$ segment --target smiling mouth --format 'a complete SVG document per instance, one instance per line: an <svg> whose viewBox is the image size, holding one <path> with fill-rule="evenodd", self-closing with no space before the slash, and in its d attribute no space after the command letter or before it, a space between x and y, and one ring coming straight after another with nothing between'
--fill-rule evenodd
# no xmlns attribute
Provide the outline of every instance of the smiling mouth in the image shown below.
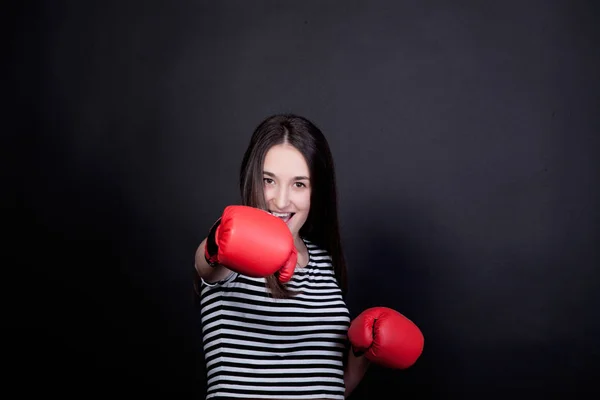
<svg viewBox="0 0 600 400"><path fill-rule="evenodd" d="M296 213L280 213L269 210L269 213L273 214L272 215L277 217L281 219L285 222L287 223L295 214Z"/></svg>

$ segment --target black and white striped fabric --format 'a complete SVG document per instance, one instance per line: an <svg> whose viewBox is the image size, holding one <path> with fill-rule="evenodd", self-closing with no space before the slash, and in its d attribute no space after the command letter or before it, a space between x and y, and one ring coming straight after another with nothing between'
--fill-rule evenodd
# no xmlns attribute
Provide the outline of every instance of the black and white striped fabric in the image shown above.
<svg viewBox="0 0 600 400"><path fill-rule="evenodd" d="M207 376L207 399L232 398L259 399L344 399L343 358L350 318L349 313L336 280L329 255L305 239L309 254L309 262L305 268L297 268L288 286L299 293L292 299L273 299L267 294L264 278L252 278L234 273L224 280L215 284L204 283L201 292L201 312L203 339Z"/></svg>

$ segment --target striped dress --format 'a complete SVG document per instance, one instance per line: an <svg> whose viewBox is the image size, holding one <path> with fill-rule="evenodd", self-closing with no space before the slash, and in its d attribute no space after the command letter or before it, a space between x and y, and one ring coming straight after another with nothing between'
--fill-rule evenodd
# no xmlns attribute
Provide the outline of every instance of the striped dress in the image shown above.
<svg viewBox="0 0 600 400"><path fill-rule="evenodd" d="M234 273L222 281L214 284L203 283L201 291L201 315L204 353L207 377L207 399L233 398L256 399L344 399L344 355L350 318L349 313L334 275L331 259L327 253L304 238L309 254L309 262L305 268L297 267L294 275L288 286L299 294L289 299L272 299L266 291L264 278L252 278Z"/></svg>

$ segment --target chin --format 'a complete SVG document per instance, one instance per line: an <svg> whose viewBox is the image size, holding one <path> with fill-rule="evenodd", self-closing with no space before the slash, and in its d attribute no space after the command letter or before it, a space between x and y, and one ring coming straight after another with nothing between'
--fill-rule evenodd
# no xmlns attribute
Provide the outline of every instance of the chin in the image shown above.
<svg viewBox="0 0 600 400"><path fill-rule="evenodd" d="M299 229L296 229L298 228L292 226L288 226L288 227L290 230L290 231L294 237L295 239L298 235L299 237Z"/></svg>
<svg viewBox="0 0 600 400"><path fill-rule="evenodd" d="M283 219L295 239L299 237L299 232L306 220L306 218L302 218L303 216L301 213L300 215L295 212L291 212L291 216L287 219ZM265 210L273 215L281 217L283 216L278 213L274 212L269 209Z"/></svg>

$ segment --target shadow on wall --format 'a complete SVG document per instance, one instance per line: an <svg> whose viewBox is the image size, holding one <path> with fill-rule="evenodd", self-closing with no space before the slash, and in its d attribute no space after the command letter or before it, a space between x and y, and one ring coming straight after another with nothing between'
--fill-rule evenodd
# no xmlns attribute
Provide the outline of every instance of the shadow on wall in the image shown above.
<svg viewBox="0 0 600 400"><path fill-rule="evenodd" d="M447 373L448 368L456 372L459 367L455 353L445 334L443 305L450 290L444 277L453 267L457 256L453 254L450 236L427 215L424 207L377 200L350 212L352 222L344 224L343 232L349 273L349 286L348 305L353 318L368 307L383 306L394 309L413 321L423 332L425 339L425 347L422 355L412 367L403 371L395 371L372 365L367 375L352 397L353 399L386 398L385 392L394 393L393 398L408 394L413 398L425 398L437 393L445 393L444 387L453 383Z"/></svg>
<svg viewBox="0 0 600 400"><path fill-rule="evenodd" d="M350 210L343 226L343 232L349 272L349 287L348 304L353 318L368 307L383 306L393 308L419 325L426 339L422 357L409 370L397 371L373 366L351 399L396 398L408 395L412 398L446 398L450 393L459 398L483 397L488 399L505 398L510 394L568 396L577 393L597 376L593 367L594 352L582 331L572 334L580 340L558 335L564 324L553 309L538 309L534 315L522 310L527 306L521 299L532 301L546 293L539 289L544 282L536 281L539 292L509 290L523 286L530 289L524 277L489 265L500 249L489 253L478 248L465 234L470 228L464 225L452 227L435 209L422 202L394 201L373 199L368 206L361 205ZM558 322L549 329L526 324L528 318L535 318L544 313L549 320ZM534 259L510 259L515 268L541 261ZM570 315L567 323L576 331L576 315ZM394 393L393 397L384 393Z"/></svg>

